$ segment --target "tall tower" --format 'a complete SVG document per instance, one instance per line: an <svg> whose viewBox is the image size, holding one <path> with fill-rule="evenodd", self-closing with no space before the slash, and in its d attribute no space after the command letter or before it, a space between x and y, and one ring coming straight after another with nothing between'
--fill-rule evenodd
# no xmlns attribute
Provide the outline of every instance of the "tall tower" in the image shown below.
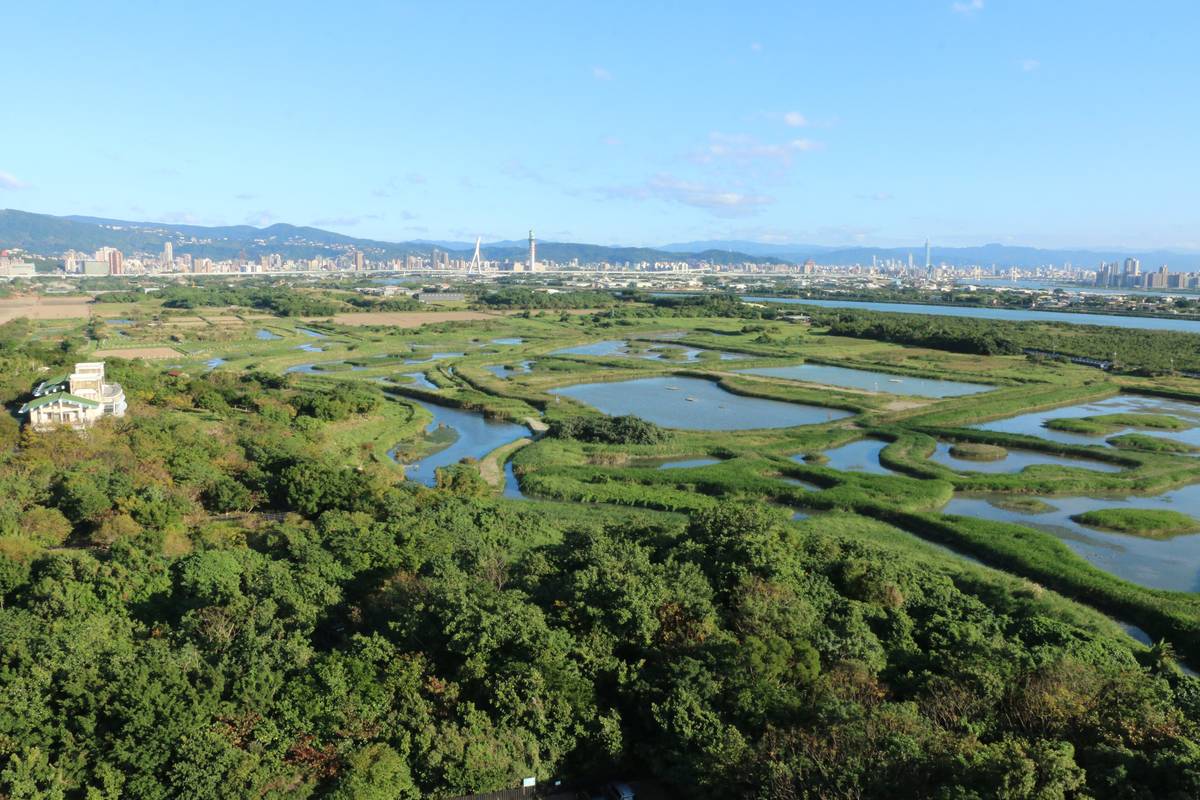
<svg viewBox="0 0 1200 800"><path fill-rule="evenodd" d="M361 251L356 250L354 253L354 270L357 272L363 272L365 267L364 255Z"/></svg>
<svg viewBox="0 0 1200 800"><path fill-rule="evenodd" d="M481 273L483 269L480 250L481 246L481 237L477 237L474 252L471 260L467 268L467 273Z"/></svg>
<svg viewBox="0 0 1200 800"><path fill-rule="evenodd" d="M529 235L529 246L527 270L529 272L536 272L536 243L534 235L534 231L530 228Z"/></svg>
<svg viewBox="0 0 1200 800"><path fill-rule="evenodd" d="M164 243L162 259L163 263L163 269L168 270L172 268L174 263L173 244L169 241Z"/></svg>
<svg viewBox="0 0 1200 800"><path fill-rule="evenodd" d="M927 239L925 243L925 266L927 271L932 268L931 251L930 241Z"/></svg>

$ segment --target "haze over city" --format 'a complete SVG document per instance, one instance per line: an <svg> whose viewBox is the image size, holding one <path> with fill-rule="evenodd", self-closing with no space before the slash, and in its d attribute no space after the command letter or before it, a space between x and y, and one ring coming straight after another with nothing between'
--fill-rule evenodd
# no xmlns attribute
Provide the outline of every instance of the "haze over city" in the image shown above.
<svg viewBox="0 0 1200 800"><path fill-rule="evenodd" d="M36 68L7 70L0 84L13 117L0 150L0 206L38 212L215 225L287 222L391 241L519 239L532 224L546 240L638 245L709 239L919 248L927 237L944 246L998 243L1053 247L1200 250L1200 163L1194 142L1200 111L1190 100L1200 62L1193 40L1200 14L1192 4L939 1L901 4L756 4L732 14L718 2L659 8L523 4L519 13L500 6L270 4L249 8L223 1L187 8L150 4L20 4L5 13L7 61Z"/></svg>

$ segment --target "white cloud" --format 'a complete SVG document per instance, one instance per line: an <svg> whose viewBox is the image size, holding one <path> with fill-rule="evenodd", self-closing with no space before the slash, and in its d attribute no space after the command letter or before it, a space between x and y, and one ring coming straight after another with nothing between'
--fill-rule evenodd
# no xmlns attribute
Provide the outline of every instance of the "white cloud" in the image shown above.
<svg viewBox="0 0 1200 800"><path fill-rule="evenodd" d="M370 214L372 215L348 216L338 216L314 220L309 224L314 227L344 227L355 226L365 221L382 219L380 215Z"/></svg>
<svg viewBox="0 0 1200 800"><path fill-rule="evenodd" d="M968 15L981 11L985 5L984 0L961 0L951 3L951 9L956 13Z"/></svg>
<svg viewBox="0 0 1200 800"><path fill-rule="evenodd" d="M774 198L766 195L737 190L720 188L694 181L685 180L666 174L657 174L639 186L613 188L602 190L606 196L642 200L650 199L676 203L706 210L718 216L741 216L756 213L763 207L775 202Z"/></svg>
<svg viewBox="0 0 1200 800"><path fill-rule="evenodd" d="M165 213L161 217L162 221L175 224L200 224L200 218L193 213L184 211L173 211Z"/></svg>
<svg viewBox="0 0 1200 800"><path fill-rule="evenodd" d="M728 160L736 164L743 165L759 160L771 161L783 167L790 166L796 154L816 150L822 146L819 142L804 138L796 138L780 143L767 143L747 134L728 134L714 132L710 134L708 144L692 153L692 159L698 163L707 164Z"/></svg>
<svg viewBox="0 0 1200 800"><path fill-rule="evenodd" d="M0 189L11 190L22 190L30 187L30 184L7 172L0 171Z"/></svg>
<svg viewBox="0 0 1200 800"><path fill-rule="evenodd" d="M504 163L500 168L501 172L509 177L520 180L524 180L539 184L548 185L553 184L544 174L528 165L519 159L513 159Z"/></svg>
<svg viewBox="0 0 1200 800"><path fill-rule="evenodd" d="M266 227L276 220L277 218L273 212L266 210L261 210L247 214L244 220L245 224L257 227Z"/></svg>
<svg viewBox="0 0 1200 800"><path fill-rule="evenodd" d="M607 81L612 80L613 76L609 70L603 67L595 66L592 69L592 74L595 79L603 81Z"/></svg>
<svg viewBox="0 0 1200 800"><path fill-rule="evenodd" d="M1022 59L1019 63L1021 70L1025 72L1033 72L1039 69L1041 65L1039 60L1030 58Z"/></svg>
<svg viewBox="0 0 1200 800"><path fill-rule="evenodd" d="M790 127L803 127L807 125L808 121L804 115L796 111L790 111L783 114L783 120L786 125Z"/></svg>

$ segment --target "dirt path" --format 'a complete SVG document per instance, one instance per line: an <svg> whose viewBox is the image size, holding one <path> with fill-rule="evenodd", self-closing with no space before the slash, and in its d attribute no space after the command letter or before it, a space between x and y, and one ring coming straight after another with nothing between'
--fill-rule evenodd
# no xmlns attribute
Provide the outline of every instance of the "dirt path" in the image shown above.
<svg viewBox="0 0 1200 800"><path fill-rule="evenodd" d="M523 437L499 448L488 454L477 464L481 477L491 486L495 488L502 488L505 478L502 466L513 452L531 443L532 439Z"/></svg>

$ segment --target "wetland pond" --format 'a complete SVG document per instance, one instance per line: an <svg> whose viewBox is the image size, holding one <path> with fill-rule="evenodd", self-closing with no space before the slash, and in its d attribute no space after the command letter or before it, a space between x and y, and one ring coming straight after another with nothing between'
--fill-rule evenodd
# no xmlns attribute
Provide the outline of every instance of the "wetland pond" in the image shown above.
<svg viewBox="0 0 1200 800"><path fill-rule="evenodd" d="M706 430L743 430L788 427L822 423L851 416L851 411L749 397L731 393L710 380L682 377L656 377L614 382L582 384L550 390L551 394L566 396L590 405L611 416L634 415L664 427Z"/></svg>
<svg viewBox="0 0 1200 800"><path fill-rule="evenodd" d="M993 460L965 459L953 456L950 452L952 444L945 442L939 442L935 451L929 460L960 472L999 473L1013 473L1021 471L1027 466L1046 465L1079 468L1103 472L1118 472L1122 470L1120 466L1092 459L1057 456L1029 450L1009 449L1005 458Z"/></svg>
<svg viewBox="0 0 1200 800"><path fill-rule="evenodd" d="M1052 534L1094 566L1133 583L1152 588L1191 592L1200 591L1200 534L1184 534L1161 540L1100 530L1079 524L1069 517L1087 511L1112 508L1169 509L1195 515L1200 512L1200 482L1151 497L1141 496L1073 497L1039 496L1051 508L1043 513L1019 511L1000 505L1012 495L957 495L943 508L943 513L975 517L1023 525Z"/></svg>
<svg viewBox="0 0 1200 800"><path fill-rule="evenodd" d="M709 458L696 458L693 459L670 461L659 464L657 468L661 470L666 469L684 469L707 466L721 463L721 459Z"/></svg>
<svg viewBox="0 0 1200 800"><path fill-rule="evenodd" d="M433 361L461 357L465 355L463 352L434 352L425 357L419 358L410 358L403 361L404 364L416 364L427 363Z"/></svg>
<svg viewBox="0 0 1200 800"><path fill-rule="evenodd" d="M501 379L510 379L513 375L524 374L531 372L533 360L525 360L518 363L511 368L507 365L493 365L485 366L484 369Z"/></svg>
<svg viewBox="0 0 1200 800"><path fill-rule="evenodd" d="M445 407L418 401L412 401L433 414L433 420L426 429L427 435L446 428L455 437L446 447L411 464L404 464L406 478L431 486L435 485L437 468L452 465L467 457L481 459L491 451L514 440L531 435L531 431L525 426L508 422L487 420L480 413ZM396 452L404 446L399 445L388 452L389 457L396 461Z"/></svg>
<svg viewBox="0 0 1200 800"><path fill-rule="evenodd" d="M894 394L938 398L959 396L991 391L994 387L987 385L946 380L919 378L888 373L811 363L791 366L756 368L737 370L742 373Z"/></svg>
<svg viewBox="0 0 1200 800"><path fill-rule="evenodd" d="M744 359L749 357L744 354L707 350L671 344L634 344L627 340L606 340L598 342L555 350L549 355L585 355L635 357L645 359L685 363L700 361L702 353L716 353L718 359L723 361Z"/></svg>
<svg viewBox="0 0 1200 800"><path fill-rule="evenodd" d="M973 426L978 429L1034 436L1067 444L1102 444L1112 436L1130 432L1172 439L1200 447L1200 404L1142 395L1124 394L1093 402L1018 415ZM1054 419L1126 413L1167 415L1179 418L1193 427L1179 430L1160 430L1136 428L1124 428L1096 435L1088 435L1051 429L1044 426L1045 421Z"/></svg>
<svg viewBox="0 0 1200 800"><path fill-rule="evenodd" d="M868 438L855 441L823 452L828 460L819 465L842 471L861 472L884 475L893 475L897 473L881 465L879 457L881 452L890 442ZM806 463L802 454L791 457L793 461Z"/></svg>

